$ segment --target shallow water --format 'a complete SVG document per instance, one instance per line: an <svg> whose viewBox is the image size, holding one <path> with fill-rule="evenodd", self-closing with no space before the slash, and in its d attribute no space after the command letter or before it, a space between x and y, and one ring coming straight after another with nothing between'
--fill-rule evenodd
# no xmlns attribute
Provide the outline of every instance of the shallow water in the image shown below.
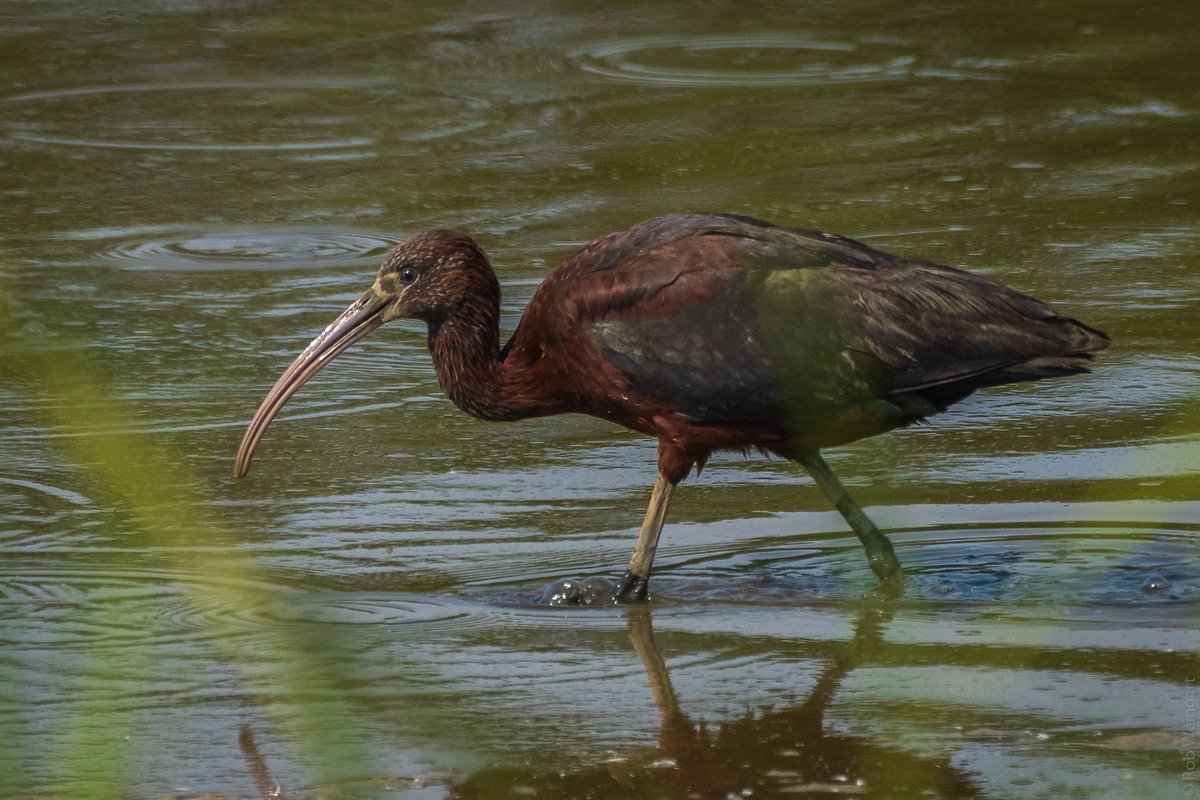
<svg viewBox="0 0 1200 800"><path fill-rule="evenodd" d="M489 4L60 3L9 2L0 12L0 231L0 796L191 796L407 797L1182 797L1200 781L1187 777L1200 669L1200 360L1196 353L1200 300L1200 113L1191 3L945 4L850 2L828 5L554 4L510 10ZM357 345L299 393L269 431L247 480L228 478L240 432L270 383L303 345L368 284L383 251L415 229L455 226L475 234L498 266L508 330L543 276L583 241L660 212L719 209L848 234L878 247L987 273L1056 304L1114 337L1089 377L988 391L925 425L829 452L830 463L893 542L910 576L899 598L878 597L856 541L796 466L722 455L676 494L647 608L562 609L540 603L551 582L621 574L654 476L654 443L582 416L492 426L463 417L439 393L419 325L399 322Z"/></svg>

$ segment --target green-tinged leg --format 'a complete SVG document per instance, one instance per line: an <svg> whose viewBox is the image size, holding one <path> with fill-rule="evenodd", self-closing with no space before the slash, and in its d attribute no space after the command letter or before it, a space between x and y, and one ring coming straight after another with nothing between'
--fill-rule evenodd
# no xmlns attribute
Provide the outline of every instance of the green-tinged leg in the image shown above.
<svg viewBox="0 0 1200 800"><path fill-rule="evenodd" d="M658 542L669 506L672 493L676 484L660 472L657 477L635 549L627 570L617 587L614 598L617 603L624 603L645 600L648 593L648 582Z"/></svg>
<svg viewBox="0 0 1200 800"><path fill-rule="evenodd" d="M798 459L812 476L825 495L842 515L857 535L865 549L869 565L882 582L899 573L900 565L889 540L882 534L854 501L819 453L813 452Z"/></svg>

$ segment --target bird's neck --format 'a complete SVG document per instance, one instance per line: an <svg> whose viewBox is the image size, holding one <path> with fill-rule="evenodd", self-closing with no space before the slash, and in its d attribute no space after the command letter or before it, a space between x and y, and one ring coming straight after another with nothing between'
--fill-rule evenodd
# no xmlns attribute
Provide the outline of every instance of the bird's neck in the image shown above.
<svg viewBox="0 0 1200 800"><path fill-rule="evenodd" d="M499 298L484 295L464 303L461 308L441 319L429 323L429 348L440 386L450 399L462 410L478 418L488 420L511 420L530 416L531 411L518 392L513 391L505 365L500 358L499 331Z"/></svg>

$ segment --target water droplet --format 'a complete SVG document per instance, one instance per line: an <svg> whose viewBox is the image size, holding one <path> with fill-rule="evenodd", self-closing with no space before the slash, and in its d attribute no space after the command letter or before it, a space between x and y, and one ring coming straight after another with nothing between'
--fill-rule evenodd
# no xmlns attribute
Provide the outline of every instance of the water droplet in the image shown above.
<svg viewBox="0 0 1200 800"><path fill-rule="evenodd" d="M14 334L18 338L44 338L50 335L48 328L39 320L29 320Z"/></svg>
<svg viewBox="0 0 1200 800"><path fill-rule="evenodd" d="M1145 593L1150 594L1157 594L1166 591L1170 586L1170 582L1162 575L1158 573L1154 573L1146 577L1141 586L1141 590Z"/></svg>
<svg viewBox="0 0 1200 800"><path fill-rule="evenodd" d="M612 605L615 592L615 584L607 578L593 576L585 579L567 578L551 584L543 591L542 602L552 606L591 606Z"/></svg>

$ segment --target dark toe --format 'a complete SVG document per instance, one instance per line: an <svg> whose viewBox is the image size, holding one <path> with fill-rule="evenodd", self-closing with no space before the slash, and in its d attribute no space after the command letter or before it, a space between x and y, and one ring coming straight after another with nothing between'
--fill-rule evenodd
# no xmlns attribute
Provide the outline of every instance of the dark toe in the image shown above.
<svg viewBox="0 0 1200 800"><path fill-rule="evenodd" d="M614 593L612 603L617 604L627 604L645 602L648 597L648 579L627 571L620 580Z"/></svg>

